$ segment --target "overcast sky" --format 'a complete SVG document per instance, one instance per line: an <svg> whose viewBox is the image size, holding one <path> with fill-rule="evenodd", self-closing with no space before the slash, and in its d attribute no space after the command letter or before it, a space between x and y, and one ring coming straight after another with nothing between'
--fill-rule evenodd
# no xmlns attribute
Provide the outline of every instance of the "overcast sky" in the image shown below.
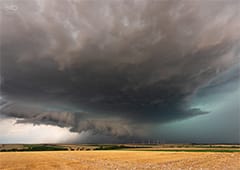
<svg viewBox="0 0 240 170"><path fill-rule="evenodd" d="M220 0L216 1L202 0L191 1L187 0L121 0L117 1L109 0L0 0L0 7L0 86L0 143L9 143L70 142L105 143L139 141L150 139L176 143L188 142L211 143L240 143L240 85L240 0Z"/></svg>

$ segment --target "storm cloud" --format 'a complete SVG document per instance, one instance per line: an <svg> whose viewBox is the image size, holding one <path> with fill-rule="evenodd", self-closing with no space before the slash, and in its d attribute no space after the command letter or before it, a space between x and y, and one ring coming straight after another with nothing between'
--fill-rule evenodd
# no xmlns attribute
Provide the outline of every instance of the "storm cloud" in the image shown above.
<svg viewBox="0 0 240 170"><path fill-rule="evenodd" d="M188 118L209 113L196 107L192 107L189 101L202 88L208 86L214 86L214 79L223 74L239 62L240 36L240 2L232 0L210 1L153 1L113 1L107 0L101 1L51 0L53 1L14 0L10 2L4 0L0 2L1 8L1 29L0 33L1 43L1 90L2 102L1 114L13 117L21 118L17 123L48 124L71 128L74 132L90 131L94 134L100 134L118 136L138 136L151 129L150 127L159 124ZM222 82L215 84L220 87Z"/></svg>

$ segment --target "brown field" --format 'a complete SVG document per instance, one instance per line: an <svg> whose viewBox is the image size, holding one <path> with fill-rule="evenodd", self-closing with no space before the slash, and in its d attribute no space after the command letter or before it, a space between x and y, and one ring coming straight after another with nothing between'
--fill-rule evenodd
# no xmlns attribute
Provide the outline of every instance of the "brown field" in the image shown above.
<svg viewBox="0 0 240 170"><path fill-rule="evenodd" d="M216 152L168 152L146 151L52 151L48 152L0 152L0 170L11 170L15 169L19 170L32 169L43 170L60 169L64 170L71 169L85 169L94 170L96 169L101 170L116 169L120 170L133 169L167 169L165 170L195 169L210 170L214 169L218 170L225 169L237 170L240 169L240 153L238 152L227 153L223 152L220 153Z"/></svg>

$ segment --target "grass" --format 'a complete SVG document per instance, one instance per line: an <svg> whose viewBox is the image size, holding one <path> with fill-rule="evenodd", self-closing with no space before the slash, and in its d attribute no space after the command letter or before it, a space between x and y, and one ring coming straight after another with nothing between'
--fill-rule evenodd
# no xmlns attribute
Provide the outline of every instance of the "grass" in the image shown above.
<svg viewBox="0 0 240 170"><path fill-rule="evenodd" d="M138 151L153 151L170 152L240 152L240 150L237 149L240 147L236 146L227 147L219 146L214 146L208 145L210 146L202 145L193 145L185 147L181 146L182 147L176 147L179 149L174 149L174 147L171 147L163 149L157 149L153 147L141 146L122 145L101 145L94 149L95 150L128 150L135 151L135 149ZM147 150L143 148L151 148ZM190 149L185 149L188 148ZM191 149L192 148L194 149Z"/></svg>
<svg viewBox="0 0 240 170"><path fill-rule="evenodd" d="M60 146L48 145L24 145L24 148L18 149L14 148L10 149L2 149L1 152L9 152L24 151L62 151L67 150L69 149Z"/></svg>
<svg viewBox="0 0 240 170"><path fill-rule="evenodd" d="M94 149L95 150L120 150L143 151L151 151L168 152L240 152L240 150L234 148L240 148L238 147L228 147L228 148L220 146L208 146L202 147L198 146L192 147L194 149L192 149L189 147L181 148L183 147L178 147L178 149L172 149L167 148L163 149L157 149L149 147L132 146L120 145L100 145L100 146ZM143 148L152 148L147 150ZM186 148L190 148L190 149L184 149ZM200 149L201 148L203 149Z"/></svg>
<svg viewBox="0 0 240 170"><path fill-rule="evenodd" d="M56 146L46 145L32 145L28 146L27 152L28 151L60 151L67 150L69 149L60 146Z"/></svg>
<svg viewBox="0 0 240 170"><path fill-rule="evenodd" d="M27 151L55 151L74 150L76 151L79 150L121 150L149 151L170 152L240 152L240 148L239 145L234 146L232 145L227 146L221 145L158 145L142 145L138 144L134 145L130 144L111 144L89 145L69 145L47 144L30 144L22 145L18 144L20 145L9 145L2 145L0 148L0 152L6 152Z"/></svg>
<svg viewBox="0 0 240 170"><path fill-rule="evenodd" d="M131 148L133 147L129 147L124 145L100 145L99 147L94 149L95 150L117 150L122 149Z"/></svg>
<svg viewBox="0 0 240 170"><path fill-rule="evenodd" d="M184 149L172 150L174 149L169 150L165 149L167 150L138 150L141 151L152 151L167 152L240 152L240 150L233 150L223 149L225 150L219 149L192 149L194 150L188 149Z"/></svg>

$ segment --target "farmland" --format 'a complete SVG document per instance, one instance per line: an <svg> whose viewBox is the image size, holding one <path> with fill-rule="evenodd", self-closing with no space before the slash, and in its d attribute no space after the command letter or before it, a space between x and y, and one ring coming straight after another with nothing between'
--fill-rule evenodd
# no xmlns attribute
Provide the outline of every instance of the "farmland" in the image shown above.
<svg viewBox="0 0 240 170"><path fill-rule="evenodd" d="M35 169L39 170L44 169L87 169L91 170L98 169L116 169L120 170L131 169L174 169L203 169L207 170L218 169L230 169L235 170L240 169L239 163L240 159L239 145L46 145L24 145L18 144L20 145L1 145L0 148L3 152L0 152L0 169L12 170L15 169Z"/></svg>
<svg viewBox="0 0 240 170"><path fill-rule="evenodd" d="M65 151L27 152L0 152L0 169L4 169L8 170L13 169L38 169L36 170L47 169L49 170L54 169L103 169L164 169L207 169L230 169L235 170L239 169L240 153L238 152L229 153L221 152L222 153L214 152L163 152L141 151L129 151L121 150L119 151L114 150L110 151Z"/></svg>

